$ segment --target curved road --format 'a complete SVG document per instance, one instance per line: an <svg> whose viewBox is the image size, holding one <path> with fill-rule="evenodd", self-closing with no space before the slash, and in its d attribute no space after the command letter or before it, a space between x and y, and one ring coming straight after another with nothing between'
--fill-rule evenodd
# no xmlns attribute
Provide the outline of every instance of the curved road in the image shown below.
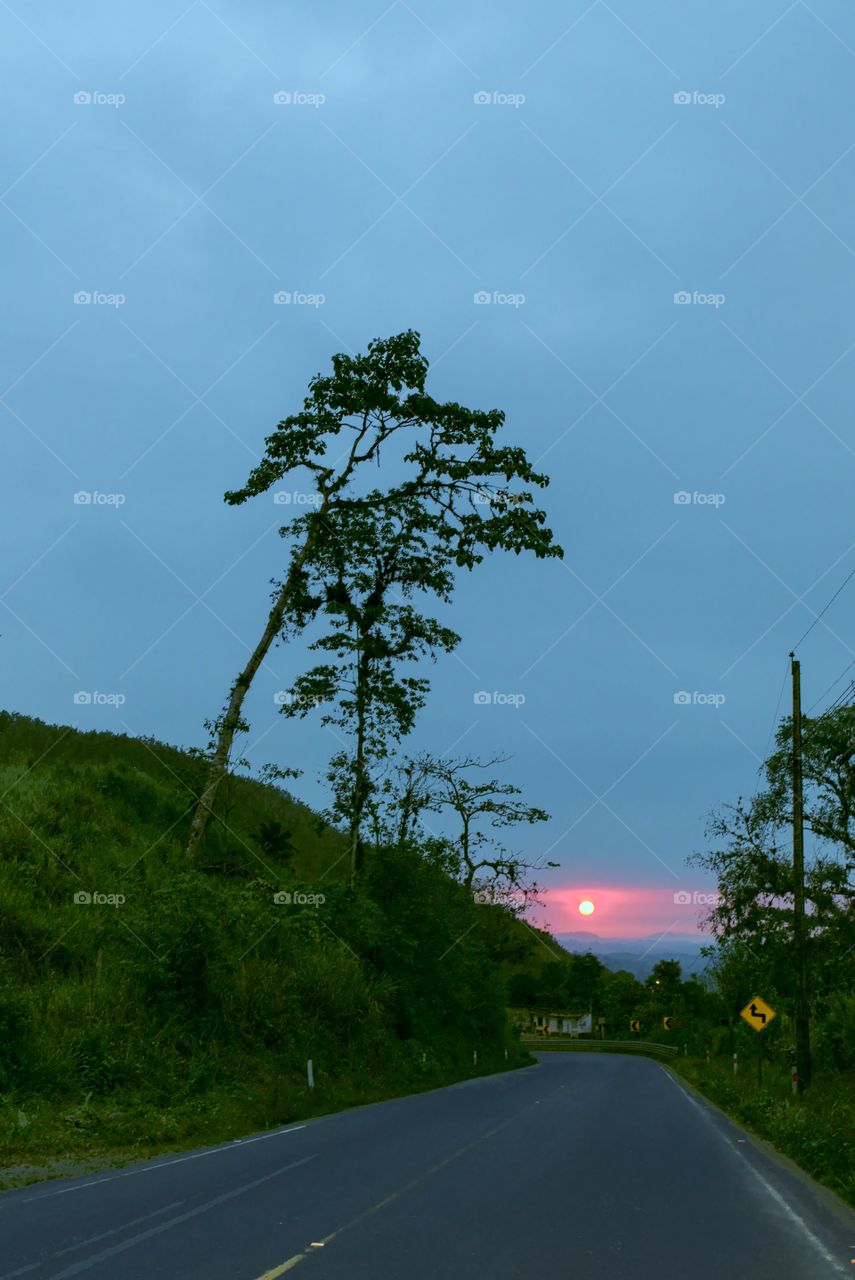
<svg viewBox="0 0 855 1280"><path fill-rule="evenodd" d="M79 1275L87 1280L271 1280L296 1272L295 1280L538 1280L549 1276L588 1280L714 1280L811 1280L853 1273L855 1214L765 1151L654 1061L620 1056L549 1053L534 1067L314 1120L224 1146L156 1160L86 1177L36 1184L0 1195L0 1280L68 1280Z"/></svg>

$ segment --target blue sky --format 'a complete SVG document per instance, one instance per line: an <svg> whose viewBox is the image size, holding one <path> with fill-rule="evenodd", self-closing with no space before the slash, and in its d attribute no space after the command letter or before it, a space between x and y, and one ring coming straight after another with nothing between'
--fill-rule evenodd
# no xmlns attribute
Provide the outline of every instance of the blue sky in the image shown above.
<svg viewBox="0 0 855 1280"><path fill-rule="evenodd" d="M545 503L567 559L559 565L497 557L460 583L450 618L465 641L434 669L434 692L411 746L513 756L503 772L554 817L523 844L562 863L544 882L584 896L603 886L638 888L638 928L691 931L697 911L672 896L711 888L683 860L701 842L705 811L754 787L792 647L855 564L852 521L855 250L855 14L841 3L659 4L654 13L618 0L521 7L432 3L294 5L156 2L135 10L15 2L0 9L3 111L10 128L1 173L7 328L2 348L4 583L0 584L5 706L52 721L197 744L264 621L269 580L282 566L281 512L269 496L231 510L221 493L242 483L275 422L299 406L307 381L338 350L362 350L372 337L416 327L430 362L433 395L507 412L506 432L553 478ZM336 742L315 723L279 719L272 696L301 670L301 652L277 650L251 697L250 759L304 765L299 795L322 806L320 774ZM852 660L853 588L843 593L800 648L807 709ZM631 928L625 914L587 922L604 933ZM79 691L124 697L79 704ZM546 913L557 927L572 927L564 909ZM474 701L479 690L516 699Z"/></svg>

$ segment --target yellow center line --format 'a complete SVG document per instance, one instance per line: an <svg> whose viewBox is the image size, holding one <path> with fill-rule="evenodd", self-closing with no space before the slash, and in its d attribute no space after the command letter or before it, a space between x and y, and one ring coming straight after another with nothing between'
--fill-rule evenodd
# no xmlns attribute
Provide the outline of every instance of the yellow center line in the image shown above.
<svg viewBox="0 0 855 1280"><path fill-rule="evenodd" d="M340 1235L349 1230L412 1190L434 1174L481 1143L486 1141L513 1123L529 1108L523 1110L457 1150L414 1179L397 1189L375 1205L359 1214L322 1240L315 1242L304 1251L291 1257L277 1266L263 1273L257 1280L276 1280L320 1248L324 1247Z"/></svg>
<svg viewBox="0 0 855 1280"><path fill-rule="evenodd" d="M258 1280L276 1280L299 1263L306 1255L305 1252L292 1257L280 1265L265 1272Z"/></svg>

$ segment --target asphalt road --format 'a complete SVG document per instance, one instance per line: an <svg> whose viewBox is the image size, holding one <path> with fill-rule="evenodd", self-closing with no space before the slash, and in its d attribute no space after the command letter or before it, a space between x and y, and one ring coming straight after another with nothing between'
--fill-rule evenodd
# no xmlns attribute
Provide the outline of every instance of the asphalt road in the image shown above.
<svg viewBox="0 0 855 1280"><path fill-rule="evenodd" d="M685 1277L689 1280L810 1280L853 1273L855 1215L753 1143L745 1133L683 1087L665 1068L651 1060L617 1056L548 1053L538 1066L326 1117L234 1143L81 1178L35 1184L0 1195L0 1280L63 1280L80 1275L95 1280L271 1280L295 1271L299 1280L543 1280L547 1277L605 1280Z"/></svg>

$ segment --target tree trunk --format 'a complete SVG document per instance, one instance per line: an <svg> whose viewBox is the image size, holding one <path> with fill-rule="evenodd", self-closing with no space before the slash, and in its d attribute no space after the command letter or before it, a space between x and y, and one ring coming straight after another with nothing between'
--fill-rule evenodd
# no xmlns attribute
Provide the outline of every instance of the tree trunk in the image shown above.
<svg viewBox="0 0 855 1280"><path fill-rule="evenodd" d="M351 846L351 888L355 887L358 873L361 868L361 823L367 788L365 784L365 689L369 676L368 666L370 661L363 648L358 660L356 696L357 704L357 731L353 796L353 812L351 818L350 838Z"/></svg>
<svg viewBox="0 0 855 1280"><path fill-rule="evenodd" d="M244 702L254 678L282 627L289 598L304 564L311 553L316 537L313 524L299 553L292 563L289 573L270 612L264 632L245 667L232 686L229 701L221 723L214 752L209 767L205 785L196 805L185 852L187 858L193 858L197 852L211 818L217 793L226 773ZM319 510L318 515L323 513L323 505Z"/></svg>
<svg viewBox="0 0 855 1280"><path fill-rule="evenodd" d="M466 889L471 890L472 884L476 870L470 857L470 852L469 848L470 842L469 819L466 815L461 815L462 819L461 848L462 860L466 870L465 878L463 882Z"/></svg>
<svg viewBox="0 0 855 1280"><path fill-rule="evenodd" d="M398 848L403 850L407 837L410 824L414 814L415 806L415 784L414 779L415 767L411 764L406 768L404 776L406 780L400 803L400 814L398 830Z"/></svg>

